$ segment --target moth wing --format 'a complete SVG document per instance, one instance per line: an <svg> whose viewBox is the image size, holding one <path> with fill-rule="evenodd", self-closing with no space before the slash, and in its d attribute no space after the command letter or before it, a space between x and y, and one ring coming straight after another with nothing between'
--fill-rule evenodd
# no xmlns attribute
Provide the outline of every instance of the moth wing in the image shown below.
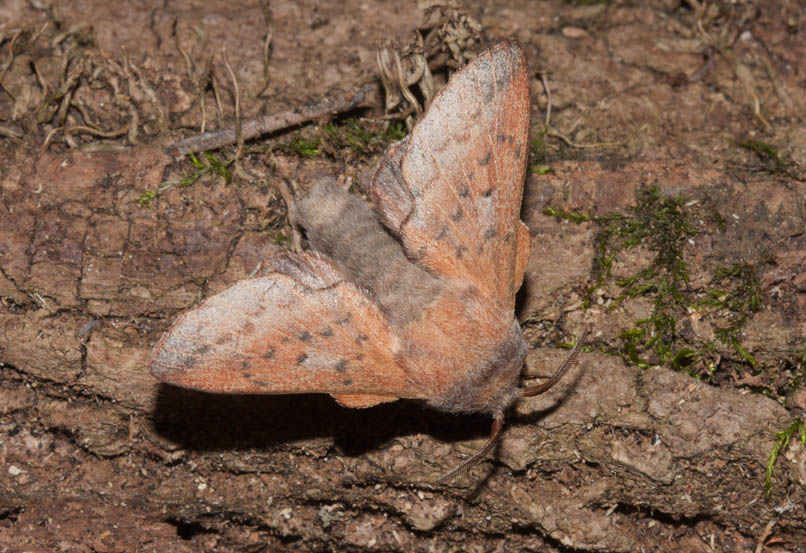
<svg viewBox="0 0 806 553"><path fill-rule="evenodd" d="M372 184L372 195L383 221L401 240L408 256L433 274L472 283L486 296L514 306L514 296L521 284L531 243L528 229L519 219L527 159L530 120L528 71L525 58L519 46L512 42L505 42L481 54L468 65L454 74L447 85L435 97L425 116L415 126L407 139L392 146L380 164Z"/></svg>
<svg viewBox="0 0 806 553"><path fill-rule="evenodd" d="M403 397L420 397L412 389L394 354L398 341L380 309L354 285L346 281L334 264L317 254L306 254L272 257L258 276L240 281L208 299L182 316L156 346L150 365L152 374L162 381L182 387L221 393L326 393L345 396L343 403L349 406L366 406Z"/></svg>

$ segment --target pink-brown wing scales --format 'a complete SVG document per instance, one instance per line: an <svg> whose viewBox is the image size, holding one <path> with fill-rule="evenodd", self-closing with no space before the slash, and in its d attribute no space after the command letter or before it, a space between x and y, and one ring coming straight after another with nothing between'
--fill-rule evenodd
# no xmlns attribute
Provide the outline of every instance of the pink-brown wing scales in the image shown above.
<svg viewBox="0 0 806 553"><path fill-rule="evenodd" d="M483 53L455 74L435 98L423 119L416 124L407 140L392 147L382 161L373 183L372 195L383 221L401 240L408 256L434 274L472 283L485 296L511 306L522 281L531 243L528 229L519 219L527 159L530 120L528 71L524 55L517 43L505 42Z"/></svg>
<svg viewBox="0 0 806 553"><path fill-rule="evenodd" d="M330 393L347 406L367 406L401 397L417 397L394 355L397 340L379 308L354 285L346 281L331 262L315 253L272 257L258 276L240 281L212 297L182 316L156 347L150 364L152 374L161 380L177 386L221 393Z"/></svg>

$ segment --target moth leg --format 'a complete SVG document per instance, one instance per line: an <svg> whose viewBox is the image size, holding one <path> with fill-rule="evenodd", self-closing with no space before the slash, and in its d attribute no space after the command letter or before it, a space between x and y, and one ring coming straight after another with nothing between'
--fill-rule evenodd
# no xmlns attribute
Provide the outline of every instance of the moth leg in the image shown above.
<svg viewBox="0 0 806 553"><path fill-rule="evenodd" d="M302 251L302 236L296 210L296 203L294 194L292 190L293 183L283 178L277 182L277 187L287 207L287 217L289 225L291 228L292 252L298 253Z"/></svg>
<svg viewBox="0 0 806 553"><path fill-rule="evenodd" d="M588 332L589 328L585 327L579 338L576 342L571 352L565 360L549 379L538 385L521 388L521 397L532 397L543 393L547 391L556 384L575 363L580 352L579 348L580 344L584 341Z"/></svg>
<svg viewBox="0 0 806 553"><path fill-rule="evenodd" d="M480 462L483 458L487 456L497 443L503 427L503 413L497 413L494 417L489 439L482 449L458 466L442 476L435 482L440 483L445 483L451 480L458 475L465 472L473 466Z"/></svg>

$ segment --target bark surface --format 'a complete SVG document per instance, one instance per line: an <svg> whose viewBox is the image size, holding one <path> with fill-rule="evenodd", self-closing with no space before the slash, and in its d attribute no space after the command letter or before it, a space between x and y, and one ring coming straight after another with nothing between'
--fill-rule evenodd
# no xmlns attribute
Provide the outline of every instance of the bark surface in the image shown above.
<svg viewBox="0 0 806 553"><path fill-rule="evenodd" d="M486 37L520 39L534 73L546 71L551 85L554 135L543 135L550 174L529 174L522 213L535 243L518 307L530 351L527 371L548 376L567 354L556 346L591 322L590 350L551 393L520 402L509 416L496 454L447 486L432 483L483 445L490 422L482 417L448 417L408 401L349 411L324 396L227 396L189 392L159 384L146 370L152 346L182 311L257 269L264 258L285 249L288 230L279 184L294 181L304 188L320 174L354 174L358 192L382 147L358 156L346 146L309 159L280 146L310 129L279 132L233 167L231 184L213 170L190 186L169 186L147 208L136 200L193 170L186 161L165 154L162 146L201 129L200 95L205 97L207 127L224 128L234 120L233 88L219 56L213 61L215 87L206 79L206 59L224 48L239 80L244 118L282 110L326 96L333 88L358 89L375 73L374 39L393 33L406 40L423 16L413 7L348 2L339 7L274 1L271 76L265 99L254 97L263 82L262 45L268 29L259 8L219 2L158 8L107 1L81 11L67 3L47 11L12 1L0 7L0 17L25 34L0 36L2 95L0 111L0 251L0 542L13 551L259 551L493 551L748 551L765 542L768 550L806 551L806 452L796 433L777 459L770 495L764 489L764 472L778 432L803 419L806 408L806 206L803 78L806 22L802 11L786 2L696 9L664 2L576 7L562 2L492 4L477 13ZM647 368L630 363L623 333L654 313L652 291L626 298L615 280L653 266L651 247L624 250L614 260L611 275L585 308L602 221L575 222L546 213L627 214L641 199L640 187L655 185L664 197L679 197L696 230L681 247L688 272L684 293L703 302L723 283L720 271L741 262L753 267L761 309L748 314L735 336L740 349L718 341L719 331L736 320L728 307L677 311L675 336L699 353L687 373L642 353ZM532 89L534 137L542 127L548 97L536 78ZM122 131L111 139L80 130L90 124ZM759 143L780 148L774 156Z"/></svg>

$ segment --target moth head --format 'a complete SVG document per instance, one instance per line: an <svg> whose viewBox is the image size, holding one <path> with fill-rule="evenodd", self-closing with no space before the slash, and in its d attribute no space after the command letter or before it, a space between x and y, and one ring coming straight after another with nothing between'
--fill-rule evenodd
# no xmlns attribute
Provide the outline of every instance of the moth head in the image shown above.
<svg viewBox="0 0 806 553"><path fill-rule="evenodd" d="M487 360L480 360L478 388L478 397L485 405L484 411L495 416L506 411L520 396L518 383L527 353L527 348L518 321L513 318L508 330L498 345L494 355Z"/></svg>
<svg viewBox="0 0 806 553"><path fill-rule="evenodd" d="M464 378L458 380L443 393L428 402L432 407L440 410L457 413L483 412L498 416L506 411L520 396L518 381L527 351L518 322L513 317L510 323L497 334L497 339L491 342L492 347L471 359Z"/></svg>
<svg viewBox="0 0 806 553"><path fill-rule="evenodd" d="M584 340L588 331L587 326L577 341L572 351L563 363L548 380L538 385L514 389L515 397L510 399L508 406L519 398L535 396L544 393L556 384L576 361L579 354L579 346ZM493 413L493 421L489 439L482 449L455 468L442 476L436 482L443 483L447 482L456 476L466 471L471 467L481 461L494 447L501 434L504 421L504 410Z"/></svg>

